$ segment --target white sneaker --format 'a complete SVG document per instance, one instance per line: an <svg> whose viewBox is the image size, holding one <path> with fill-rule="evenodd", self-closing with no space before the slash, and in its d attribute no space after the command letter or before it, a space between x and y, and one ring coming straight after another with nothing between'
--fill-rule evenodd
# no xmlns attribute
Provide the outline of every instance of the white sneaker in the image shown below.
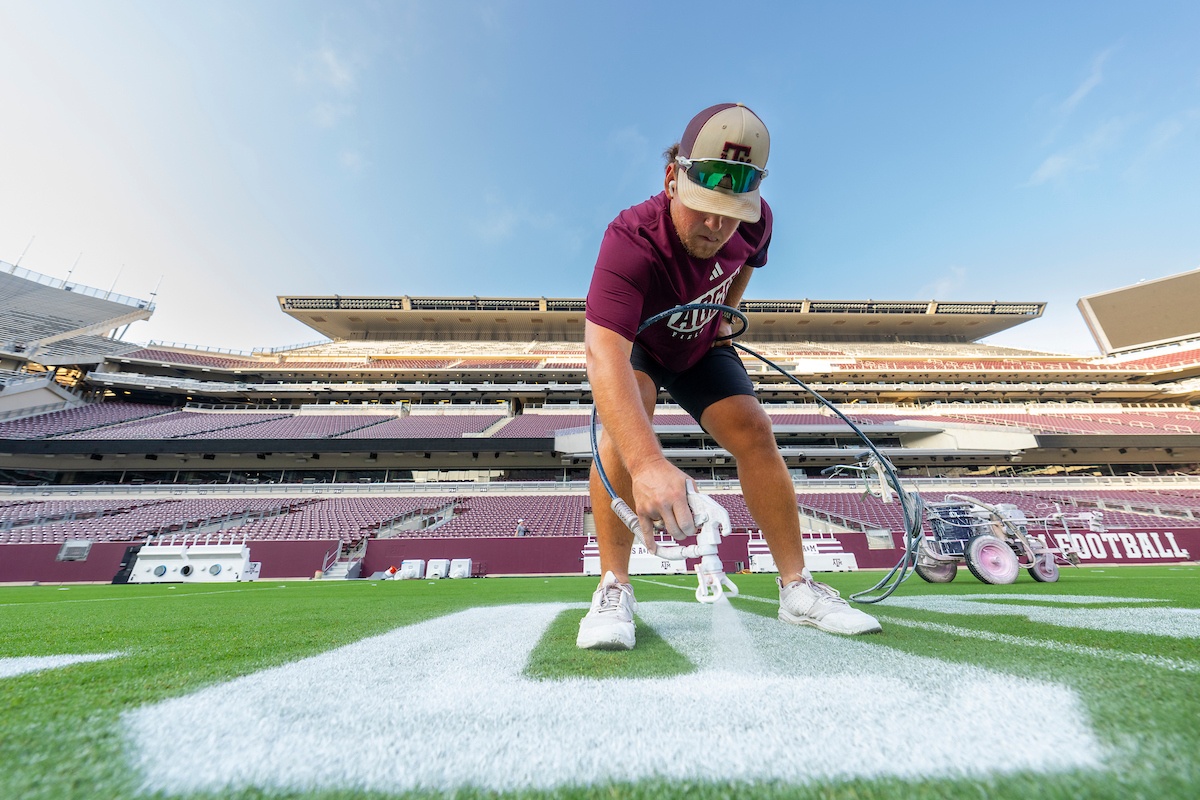
<svg viewBox="0 0 1200 800"><path fill-rule="evenodd" d="M604 576L600 586L593 595L591 608L581 621L576 646L582 649L627 650L635 647L635 630L633 614L637 606L632 586L618 582L613 573L609 570Z"/></svg>
<svg viewBox="0 0 1200 800"><path fill-rule="evenodd" d="M784 586L780 579L776 579L780 589L780 605L778 616L780 620L796 625L811 625L827 632L850 635L876 633L882 630L878 621L873 617L853 607L832 587L814 580L807 568L802 572L803 579Z"/></svg>

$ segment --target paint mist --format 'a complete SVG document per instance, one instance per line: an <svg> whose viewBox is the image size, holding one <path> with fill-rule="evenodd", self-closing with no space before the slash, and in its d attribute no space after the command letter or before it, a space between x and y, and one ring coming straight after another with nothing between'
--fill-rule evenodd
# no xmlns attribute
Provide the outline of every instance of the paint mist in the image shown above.
<svg viewBox="0 0 1200 800"><path fill-rule="evenodd" d="M720 669L749 673L762 673L765 668L752 638L740 618L739 612L734 609L727 596L721 594L712 605L711 628L711 650L714 666Z"/></svg>

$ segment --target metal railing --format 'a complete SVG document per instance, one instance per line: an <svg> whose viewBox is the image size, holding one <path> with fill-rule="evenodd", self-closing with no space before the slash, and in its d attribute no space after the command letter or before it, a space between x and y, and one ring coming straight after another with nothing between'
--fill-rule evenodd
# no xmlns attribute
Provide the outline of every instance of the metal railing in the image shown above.
<svg viewBox="0 0 1200 800"><path fill-rule="evenodd" d="M589 488L586 480L549 483L544 481L480 482L458 481L451 482L299 484L213 484L196 486L173 484L36 486L32 487L0 486L0 498L68 498L89 499L115 497L295 497L314 498L348 496L424 496L532 494L585 494ZM902 476L901 480L907 490L929 492L972 489L987 490L1007 490L1059 488L1097 489L1182 487L1200 489L1200 475L1140 476L1061 476L1030 478L1002 476L995 477L945 478ZM862 491L862 479L796 479L796 493L834 491ZM729 493L739 491L735 480L701 480L696 483L702 491Z"/></svg>
<svg viewBox="0 0 1200 800"><path fill-rule="evenodd" d="M72 292L137 308L151 311L155 310L155 303L107 291L50 277L33 271L0 261L0 271L46 286Z"/></svg>
<svg viewBox="0 0 1200 800"><path fill-rule="evenodd" d="M248 357L253 356L252 352L241 350L175 342L170 342L155 340L151 340L142 347L148 348L163 347L201 352L215 353Z"/></svg>

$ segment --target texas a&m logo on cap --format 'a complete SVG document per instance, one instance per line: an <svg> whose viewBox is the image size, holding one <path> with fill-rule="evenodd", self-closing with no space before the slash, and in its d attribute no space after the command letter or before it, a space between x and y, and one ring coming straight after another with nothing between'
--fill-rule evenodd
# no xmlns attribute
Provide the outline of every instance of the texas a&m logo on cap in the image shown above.
<svg viewBox="0 0 1200 800"><path fill-rule="evenodd" d="M726 141L722 150L721 159L746 163L751 163L751 147L733 142Z"/></svg>

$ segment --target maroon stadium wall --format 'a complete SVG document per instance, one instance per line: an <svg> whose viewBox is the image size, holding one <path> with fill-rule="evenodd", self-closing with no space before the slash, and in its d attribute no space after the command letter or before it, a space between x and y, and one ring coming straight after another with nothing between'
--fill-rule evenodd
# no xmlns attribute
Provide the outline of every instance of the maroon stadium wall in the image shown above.
<svg viewBox="0 0 1200 800"><path fill-rule="evenodd" d="M374 539L369 541L363 563L362 575L367 576L394 566L398 569L402 561L408 559L472 559L474 571L489 574L523 574L582 573L582 550L587 538L582 536L537 536L517 538L416 538Z"/></svg>
<svg viewBox="0 0 1200 800"><path fill-rule="evenodd" d="M0 544L0 582L44 582L48 583L85 582L110 582L117 573L123 556L131 542L98 542L92 545L86 561L55 561L62 547L61 543L32 544Z"/></svg>
<svg viewBox="0 0 1200 800"><path fill-rule="evenodd" d="M396 566L406 559L471 558L476 571L488 574L582 574L582 551L587 539L581 536L543 537L370 539L361 571L364 576ZM1051 544L1070 544L1081 552L1083 564L1135 564L1176 563L1200 560L1200 528L1139 528L1062 534ZM93 545L86 561L57 562L60 544L0 544L0 583L111 582L130 542L100 542ZM337 540L305 540L301 541L250 541L251 559L261 563L260 579L311 578L338 544ZM861 569L891 568L900 557L900 549L869 549L864 534L835 534L845 552L852 553ZM720 554L728 569L749 561L746 535L735 535L722 542Z"/></svg>
<svg viewBox="0 0 1200 800"><path fill-rule="evenodd" d="M98 542L93 545L86 560L59 562L55 560L62 544L0 544L0 583L27 583L110 582L116 574L127 547L135 542ZM260 578L275 579L312 577L322 566L327 555L338 547L338 540L305 540L301 541L249 541L251 561L261 562Z"/></svg>
<svg viewBox="0 0 1200 800"><path fill-rule="evenodd" d="M322 568L327 555L336 550L339 544L338 540L264 541L252 541L247 542L250 548L250 560L261 563L260 579L272 579L313 577L314 573Z"/></svg>
<svg viewBox="0 0 1200 800"><path fill-rule="evenodd" d="M1101 533L1078 531L1051 535L1049 543L1054 546L1071 545L1081 553L1081 564L1133 564L1178 563L1200 559L1200 528L1130 528L1112 530ZM868 548L865 536L860 534L835 534L845 551L854 554L860 569L892 568L899 559L901 552L898 548L885 550ZM900 534L892 534L898 545L901 541ZM723 547L722 557L727 558Z"/></svg>

